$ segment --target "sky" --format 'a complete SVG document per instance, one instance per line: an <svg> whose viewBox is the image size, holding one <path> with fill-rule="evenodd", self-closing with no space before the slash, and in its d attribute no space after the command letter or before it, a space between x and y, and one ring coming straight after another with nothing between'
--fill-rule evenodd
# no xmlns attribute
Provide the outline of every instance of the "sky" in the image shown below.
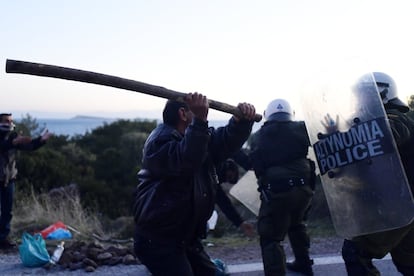
<svg viewBox="0 0 414 276"><path fill-rule="evenodd" d="M268 103L275 98L283 98L289 101L294 109L300 114L302 93L313 90L306 87L306 79L327 68L333 72L340 72L341 64L348 59L361 60L375 71L382 71L391 75L397 83L400 98L404 99L414 93L411 83L414 60L414 42L411 37L414 20L411 1L357 0L340 1L334 0L208 0L132 0L114 1L100 0L42 1L36 0L14 1L0 0L0 62L5 66L6 60L11 59L56 65L107 74L160 86L184 93L197 91L214 100L236 106L240 102L252 103L259 114L263 113ZM0 73L1 112L13 112L14 118L27 114L40 118L68 118L79 115L127 118L160 118L165 99L130 91L97 85L51 78L7 73L3 69ZM227 119L229 114L211 110L208 119Z"/></svg>

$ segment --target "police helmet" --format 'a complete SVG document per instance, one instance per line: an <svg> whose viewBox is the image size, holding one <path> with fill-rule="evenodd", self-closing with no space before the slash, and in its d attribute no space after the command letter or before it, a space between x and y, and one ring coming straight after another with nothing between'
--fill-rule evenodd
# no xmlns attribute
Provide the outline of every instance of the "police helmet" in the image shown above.
<svg viewBox="0 0 414 276"><path fill-rule="evenodd" d="M264 112L264 116L265 120L288 121L292 120L293 114L293 113L292 109L290 105L286 100L282 99L275 99L269 103L265 111Z"/></svg>

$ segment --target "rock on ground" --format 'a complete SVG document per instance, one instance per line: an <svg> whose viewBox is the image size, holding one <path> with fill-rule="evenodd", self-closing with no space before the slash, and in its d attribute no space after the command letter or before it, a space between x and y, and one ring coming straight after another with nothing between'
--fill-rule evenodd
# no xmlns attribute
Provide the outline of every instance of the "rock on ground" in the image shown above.
<svg viewBox="0 0 414 276"><path fill-rule="evenodd" d="M219 244L205 247L212 259L220 259L228 265L253 262L261 262L261 256L259 244L257 239L253 239L248 242L238 246L220 246ZM83 269L74 270L72 271L59 266L53 267L49 269L39 268L28 268L23 266L17 250L13 251L5 252L0 251L0 275L25 275L30 274L53 275L91 275ZM311 241L311 256L332 255L340 255L342 243L342 239L337 237L331 237L329 238L313 238ZM113 275L124 275L145 276L149 275L144 265L127 265L119 264L112 266L104 265L97 267L93 274L106 276ZM288 242L283 243L286 253L287 259L292 259L292 252Z"/></svg>

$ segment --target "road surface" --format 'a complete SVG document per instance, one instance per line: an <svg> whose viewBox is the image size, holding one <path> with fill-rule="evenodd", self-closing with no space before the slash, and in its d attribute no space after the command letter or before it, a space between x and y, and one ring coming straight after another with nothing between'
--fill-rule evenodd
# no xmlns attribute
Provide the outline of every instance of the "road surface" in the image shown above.
<svg viewBox="0 0 414 276"><path fill-rule="evenodd" d="M91 274L80 269L73 271L60 269L57 267L50 270L46 270L43 268L28 268L23 266L18 256L19 255L4 255L0 256L0 275L4 276L9 275L26 275L30 274L43 275L61 275L78 276L91 275ZM314 261L314 276L328 276L347 276L345 268L341 256L323 256L319 257L313 257ZM150 275L143 265L118 265L114 266L101 266L92 274L102 276L123 275L146 276ZM228 269L232 276L263 276L263 267L262 263L245 263L247 264L232 265L228 265ZM401 276L401 274L396 271L388 254L383 260L375 260L374 263L380 271L383 276ZM300 274L289 272L288 271L287 276L299 276Z"/></svg>

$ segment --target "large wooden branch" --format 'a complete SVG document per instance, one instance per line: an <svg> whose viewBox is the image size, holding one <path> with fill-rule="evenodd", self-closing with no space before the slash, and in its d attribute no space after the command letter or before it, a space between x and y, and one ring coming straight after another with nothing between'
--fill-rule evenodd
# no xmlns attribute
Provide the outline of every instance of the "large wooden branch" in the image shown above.
<svg viewBox="0 0 414 276"><path fill-rule="evenodd" d="M104 74L88 71L64 67L52 65L22 61L7 59L6 64L6 73L17 73L56 78L83 82L96 84L129 90L155 96L174 100L183 101L186 93L179 92L162 87L124 78ZM209 104L210 108L220 111L240 116L241 112L237 107L221 102L209 99ZM256 113L255 120L257 122L261 121L262 116Z"/></svg>

